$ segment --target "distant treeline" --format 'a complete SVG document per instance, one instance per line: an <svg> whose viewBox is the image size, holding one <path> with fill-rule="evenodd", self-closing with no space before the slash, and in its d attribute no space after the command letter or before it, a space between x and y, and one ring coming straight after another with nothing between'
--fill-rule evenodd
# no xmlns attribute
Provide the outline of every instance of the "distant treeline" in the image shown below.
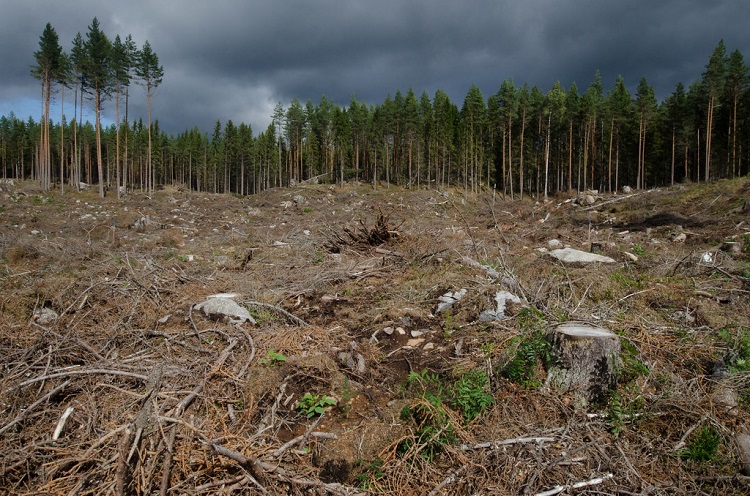
<svg viewBox="0 0 750 496"><path fill-rule="evenodd" d="M71 123L49 124L49 162L62 164L50 173L53 181L77 185L79 180L89 183L120 184L122 190L153 189L154 185L180 185L200 192L249 194L314 178L327 182L351 180L427 188L459 185L474 192L489 187L514 197L532 194L540 197L571 189L613 191L625 186L648 188L683 181L705 181L748 174L750 161L750 97L748 69L739 50L728 55L723 40L716 47L700 78L687 88L681 82L660 104L644 76L632 96L621 76L607 92L598 73L583 94L575 84L565 90L558 82L547 92L507 80L487 99L475 84L468 91L460 108L441 89L433 95L397 92L378 105L367 105L354 99L345 107L322 96L319 102L293 100L285 107L278 103L268 128L256 135L247 123L217 122L210 134L194 128L175 135L161 131L158 123L122 122L101 130L101 161L97 160L96 125ZM23 121L11 114L0 119L3 177L40 179L43 129L33 118Z"/></svg>

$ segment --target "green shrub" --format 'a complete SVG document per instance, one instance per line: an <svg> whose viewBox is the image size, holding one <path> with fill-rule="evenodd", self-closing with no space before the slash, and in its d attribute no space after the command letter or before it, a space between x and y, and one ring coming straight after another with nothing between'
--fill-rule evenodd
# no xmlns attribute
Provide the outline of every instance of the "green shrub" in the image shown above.
<svg viewBox="0 0 750 496"><path fill-rule="evenodd" d="M452 405L461 412L466 422L470 422L494 403L494 397L486 391L488 379L485 373L480 370L473 370L466 373L459 379L454 382L452 388Z"/></svg>
<svg viewBox="0 0 750 496"><path fill-rule="evenodd" d="M693 435L686 448L680 452L680 456L684 459L702 462L710 461L716 458L721 441L721 435L712 426L703 426Z"/></svg>

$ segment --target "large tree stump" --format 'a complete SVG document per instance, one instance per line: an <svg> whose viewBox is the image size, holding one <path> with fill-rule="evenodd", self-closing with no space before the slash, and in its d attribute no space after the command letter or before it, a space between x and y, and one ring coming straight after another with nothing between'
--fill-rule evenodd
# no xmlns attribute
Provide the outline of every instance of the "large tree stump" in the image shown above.
<svg viewBox="0 0 750 496"><path fill-rule="evenodd" d="M618 336L605 329L583 322L567 322L559 325L550 332L547 337L552 346L552 363L548 372L548 383L557 388L573 390L585 401L597 403L606 400L609 390L617 385L616 370L619 364L621 347Z"/></svg>

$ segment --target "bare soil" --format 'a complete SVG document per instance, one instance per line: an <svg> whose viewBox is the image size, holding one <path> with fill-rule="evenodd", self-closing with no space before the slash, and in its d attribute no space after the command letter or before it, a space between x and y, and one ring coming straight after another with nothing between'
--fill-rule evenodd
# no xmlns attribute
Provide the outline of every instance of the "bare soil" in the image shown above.
<svg viewBox="0 0 750 496"><path fill-rule="evenodd" d="M360 184L299 186L246 197L197 193L168 188L148 197L141 193L102 199L93 191L44 193L28 182L0 186L0 493L22 494L749 494L750 479L743 474L734 435L750 427L750 378L741 357L750 347L750 179L613 195L597 195L595 204L583 206L572 192L544 200L504 198L492 192L410 190ZM535 381L515 382L502 373L530 329L522 323L523 306L541 311L543 331L565 320L582 320L613 330L627 344L620 384L607 403L585 404L572 392L546 386L544 367L537 367ZM413 386L433 373L446 389L471 369L485 373L493 403L468 423L452 401L430 402L427 392ZM254 315L257 325L209 320L192 307L216 293L230 293ZM585 251L596 251L616 259L612 264L564 265L547 254L552 239ZM684 457L684 451L706 425L721 435L718 450L706 462ZM523 303L509 309L506 320L483 322L478 318L502 288L520 297ZM404 408L441 418L432 440L417 436L416 416L403 415ZM306 416L298 404L305 394L338 402L321 415ZM447 312L436 312L441 295L464 288L467 295Z"/></svg>

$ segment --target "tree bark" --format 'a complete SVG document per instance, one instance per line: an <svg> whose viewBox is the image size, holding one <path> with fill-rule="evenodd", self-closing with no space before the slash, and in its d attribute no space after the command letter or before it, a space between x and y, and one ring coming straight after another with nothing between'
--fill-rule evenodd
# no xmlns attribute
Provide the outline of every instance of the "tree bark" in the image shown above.
<svg viewBox="0 0 750 496"><path fill-rule="evenodd" d="M616 369L618 365L621 347L618 336L602 328L583 322L567 322L558 326L549 333L547 338L552 345L553 364L548 372L548 383L558 388L573 390L585 401L597 403L606 400L609 390L616 386Z"/></svg>

